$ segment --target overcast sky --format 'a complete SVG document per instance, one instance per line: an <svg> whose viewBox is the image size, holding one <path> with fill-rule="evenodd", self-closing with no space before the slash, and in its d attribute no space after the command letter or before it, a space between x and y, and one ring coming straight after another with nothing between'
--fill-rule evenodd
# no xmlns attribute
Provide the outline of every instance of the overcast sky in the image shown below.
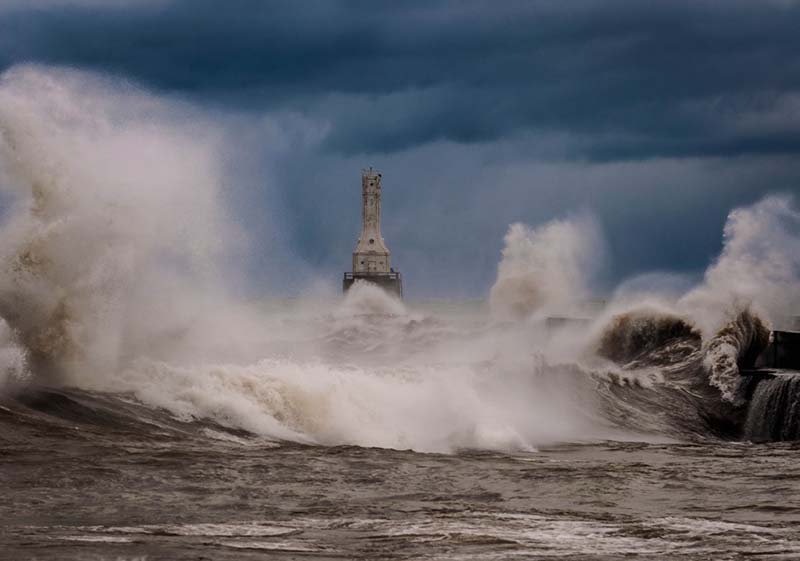
<svg viewBox="0 0 800 561"><path fill-rule="evenodd" d="M156 94L187 101L243 127L241 141L251 142L246 165L264 175L263 185L250 177L249 220L255 220L263 203L282 230L280 242L310 269L335 284L348 266L359 228L360 168L371 165L384 172L384 236L398 268L405 274L408 293L415 296L485 295L494 277L505 230L514 220L534 225L575 213L593 213L607 236L609 263L606 286L636 274L664 270L699 275L720 248L723 222L731 207L752 203L767 193L800 193L800 3L791 0L545 1L413 1L115 0L0 0L0 70L25 61L104 72L136 83ZM253 267L254 274L276 265L265 259Z"/></svg>

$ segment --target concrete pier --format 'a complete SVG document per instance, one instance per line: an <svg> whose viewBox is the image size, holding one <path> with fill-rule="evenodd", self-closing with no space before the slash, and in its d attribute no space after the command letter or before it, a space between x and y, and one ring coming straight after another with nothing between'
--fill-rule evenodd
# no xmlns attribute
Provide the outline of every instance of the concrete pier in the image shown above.
<svg viewBox="0 0 800 561"><path fill-rule="evenodd" d="M769 344L766 349L758 358L755 363L756 368L771 368L800 370L800 332L792 331L782 331L776 330L771 333Z"/></svg>

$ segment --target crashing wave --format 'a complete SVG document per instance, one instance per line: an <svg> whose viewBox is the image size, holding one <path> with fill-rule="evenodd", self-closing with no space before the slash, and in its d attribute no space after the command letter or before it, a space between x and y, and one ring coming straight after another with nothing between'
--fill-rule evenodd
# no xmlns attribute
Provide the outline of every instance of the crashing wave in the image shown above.
<svg viewBox="0 0 800 561"><path fill-rule="evenodd" d="M403 316L407 315L406 307L400 299L375 285L358 279L348 291L342 304L337 310L337 315L345 317L377 315L382 316Z"/></svg>
<svg viewBox="0 0 800 561"><path fill-rule="evenodd" d="M597 353L603 357L623 365L636 361L646 361L654 364L679 361L699 348L701 337L699 331L685 319L672 314L653 310L636 310L627 313L614 316L601 334L597 346Z"/></svg>
<svg viewBox="0 0 800 561"><path fill-rule="evenodd" d="M589 297L588 281L601 260L604 253L598 226L589 215L570 220L554 220L537 228L532 228L520 223L511 224L505 238L501 261L498 266L497 279L490 293L490 308L494 317L501 320L522 320L539 311L550 309L563 309L585 300Z"/></svg>
<svg viewBox="0 0 800 561"><path fill-rule="evenodd" d="M716 334L707 344L704 362L709 378L709 383L721 392L723 399L734 404L740 405L744 402L738 394L741 378L740 373L741 369L753 368L758 357L768 345L770 332L761 319L749 310L741 312L720 330Z"/></svg>

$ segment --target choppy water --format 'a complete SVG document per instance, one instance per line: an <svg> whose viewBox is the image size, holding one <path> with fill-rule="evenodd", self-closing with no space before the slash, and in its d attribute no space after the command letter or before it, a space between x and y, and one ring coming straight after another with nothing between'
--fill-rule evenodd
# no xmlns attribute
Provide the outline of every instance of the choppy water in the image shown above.
<svg viewBox="0 0 800 561"><path fill-rule="evenodd" d="M78 392L44 392L0 409L0 476L4 493L0 506L0 556L4 559L288 559L756 559L796 559L800 554L800 445L729 442L604 442L555 446L528 453L461 452L447 455L347 446L325 447L275 443L207 423L181 423L164 414L150 415L147 427L103 414L109 398Z"/></svg>
<svg viewBox="0 0 800 561"><path fill-rule="evenodd" d="M524 359L470 364L489 378L472 380L468 387L483 390L482 400L504 400L482 411L457 382L474 370L457 370L431 386L436 369L369 370L368 364L400 359L404 348L429 357L442 351L431 340L483 340L488 332L534 337L537 325L480 326L464 304L421 318L392 314L324 318L320 323L326 367L296 365L287 376L284 362L264 362L246 376L234 367L192 372L184 381L180 372L162 368L144 380L166 394L170 409L145 400L150 395L25 384L7 390L0 399L0 558L49 560L312 559L794 559L800 555L800 443L750 443L745 432L747 407L726 404L703 364L709 352L691 329L667 316L619 316L601 336L598 354L613 354L621 366L590 370L578 363L549 364L538 350L523 354ZM307 430L299 439L254 430L208 394L220 391L258 395L261 411L296 431ZM183 413L184 392L205 408ZM743 316L731 326L745 334L754 319ZM208 376L237 381L235 385L208 386ZM327 438L366 440L359 446L323 441ZM444 447L447 454L392 449ZM389 447L372 447L367 443L379 433ZM278 376L280 392L261 393ZM343 367L356 350L360 366ZM461 420L448 391L461 400ZM381 411L382 404L399 404L400 410ZM542 396L554 401L555 407L546 408ZM516 413L504 417L503 404ZM178 377L180 386L163 381ZM308 334L307 316L300 331Z"/></svg>

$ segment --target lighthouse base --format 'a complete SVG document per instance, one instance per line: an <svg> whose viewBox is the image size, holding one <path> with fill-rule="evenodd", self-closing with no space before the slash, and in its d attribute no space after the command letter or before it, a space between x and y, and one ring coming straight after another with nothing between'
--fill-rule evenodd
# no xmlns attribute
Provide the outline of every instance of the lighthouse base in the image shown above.
<svg viewBox="0 0 800 561"><path fill-rule="evenodd" d="M399 272L379 273L359 273L345 272L343 279L343 292L347 292L353 285L356 281L367 282L378 286L401 299L403 298L402 277Z"/></svg>

